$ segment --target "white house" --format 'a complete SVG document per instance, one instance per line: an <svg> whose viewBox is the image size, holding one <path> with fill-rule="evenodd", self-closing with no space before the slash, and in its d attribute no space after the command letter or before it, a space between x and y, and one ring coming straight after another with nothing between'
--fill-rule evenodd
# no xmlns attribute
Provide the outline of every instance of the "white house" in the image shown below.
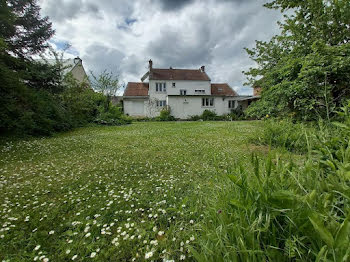
<svg viewBox="0 0 350 262"><path fill-rule="evenodd" d="M153 68L152 59L149 62L149 70L141 79L142 82L129 82L126 87L123 97L124 113L131 116L142 117L157 117L163 108L168 108L174 117L180 119L186 119L194 115L201 115L205 109L213 111L219 115L227 114L238 107L245 109L248 105L256 97L248 96L240 96L226 83L212 83L203 66L199 69L173 69L175 68L163 69ZM150 79L148 83L143 82L146 78Z"/></svg>

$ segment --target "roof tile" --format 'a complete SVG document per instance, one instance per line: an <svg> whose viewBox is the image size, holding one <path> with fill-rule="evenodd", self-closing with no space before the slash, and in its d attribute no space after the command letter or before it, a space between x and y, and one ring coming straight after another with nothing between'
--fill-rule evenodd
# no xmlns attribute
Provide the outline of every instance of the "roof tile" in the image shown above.
<svg viewBox="0 0 350 262"><path fill-rule="evenodd" d="M124 96L148 96L149 83L137 82L128 82L127 86L124 92Z"/></svg>

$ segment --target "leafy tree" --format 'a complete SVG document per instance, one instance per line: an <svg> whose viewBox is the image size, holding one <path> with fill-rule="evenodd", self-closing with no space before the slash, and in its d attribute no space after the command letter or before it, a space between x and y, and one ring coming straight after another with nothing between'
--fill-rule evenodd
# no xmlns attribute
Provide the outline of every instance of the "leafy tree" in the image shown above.
<svg viewBox="0 0 350 262"><path fill-rule="evenodd" d="M95 90L102 93L107 96L108 103L107 104L107 110L112 97L116 95L117 91L121 88L121 85L119 81L119 77L111 72L106 71L108 70L104 70L102 73L97 76L91 70L90 74L91 74L90 82L94 90Z"/></svg>
<svg viewBox="0 0 350 262"><path fill-rule="evenodd" d="M47 48L47 41L54 33L52 26L47 17L40 17L40 9L35 0L0 0L0 15L1 19L0 30L0 37L6 42L8 51L20 57L27 57L41 52Z"/></svg>
<svg viewBox="0 0 350 262"><path fill-rule="evenodd" d="M350 0L275 0L264 5L268 8L278 9L285 14L285 22L279 22L282 33L274 37L268 42L257 41L254 49L245 49L249 55L257 64L257 68L251 68L246 74L250 85L262 87L262 95L261 100L249 107L247 113L252 116L261 117L267 114L272 115L291 115L301 119L330 118L334 108L339 108L345 99L350 97L350 90L348 86L350 78Z"/></svg>

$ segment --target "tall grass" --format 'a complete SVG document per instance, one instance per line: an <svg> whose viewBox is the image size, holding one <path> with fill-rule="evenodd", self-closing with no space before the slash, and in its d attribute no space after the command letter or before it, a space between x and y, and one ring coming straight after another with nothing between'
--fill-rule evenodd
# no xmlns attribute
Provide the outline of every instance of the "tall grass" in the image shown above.
<svg viewBox="0 0 350 262"><path fill-rule="evenodd" d="M270 141L276 145L283 146L288 149L304 149L303 145L309 140L313 140L313 145L309 147L309 152L303 164L295 164L291 161L281 161L278 156L270 154L266 159L260 159L256 155L252 155L251 159L254 169L249 171L241 162L234 170L228 170L226 186L213 193L213 197L207 205L214 207L207 210L206 215L210 217L210 222L200 228L204 236L199 246L192 249L195 258L199 261L350 261L349 237L350 233L349 217L350 209L350 116L348 112L348 108L344 108L342 123L336 123L333 134L327 129L307 133L303 136L289 130L285 134L282 126L272 127L278 123L272 123L268 130L281 130L270 135Z"/></svg>

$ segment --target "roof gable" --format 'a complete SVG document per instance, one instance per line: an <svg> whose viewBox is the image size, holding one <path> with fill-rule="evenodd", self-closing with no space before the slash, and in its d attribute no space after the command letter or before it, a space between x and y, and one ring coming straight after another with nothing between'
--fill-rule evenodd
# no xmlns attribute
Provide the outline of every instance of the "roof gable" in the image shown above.
<svg viewBox="0 0 350 262"><path fill-rule="evenodd" d="M138 82L129 82L124 92L124 96L148 96L149 85L148 83Z"/></svg>
<svg viewBox="0 0 350 262"><path fill-rule="evenodd" d="M187 80L206 81L210 81L210 79L207 74L199 69L162 69L152 68L149 77L150 80Z"/></svg>
<svg viewBox="0 0 350 262"><path fill-rule="evenodd" d="M226 83L212 83L211 86L211 95L216 96L238 96L238 94Z"/></svg>

